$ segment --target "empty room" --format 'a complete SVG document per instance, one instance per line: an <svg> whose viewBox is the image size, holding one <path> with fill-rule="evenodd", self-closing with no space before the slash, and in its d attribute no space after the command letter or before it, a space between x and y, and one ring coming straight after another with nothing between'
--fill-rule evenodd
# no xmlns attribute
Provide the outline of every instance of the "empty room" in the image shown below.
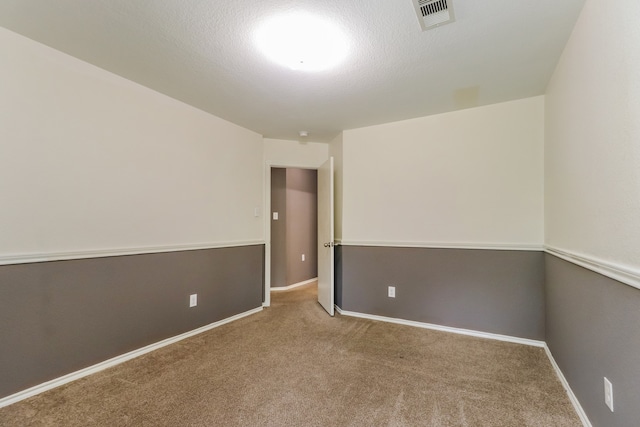
<svg viewBox="0 0 640 427"><path fill-rule="evenodd" d="M0 426L566 426L631 427L640 426L640 76L640 2L581 0L373 0L365 3L346 0L177 0L0 0ZM304 199L304 221L292 219Z"/></svg>

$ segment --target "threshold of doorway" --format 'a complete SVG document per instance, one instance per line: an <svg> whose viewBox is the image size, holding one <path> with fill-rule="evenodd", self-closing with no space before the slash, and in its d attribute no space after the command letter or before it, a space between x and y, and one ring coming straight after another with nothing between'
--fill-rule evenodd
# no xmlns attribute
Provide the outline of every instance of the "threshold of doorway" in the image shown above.
<svg viewBox="0 0 640 427"><path fill-rule="evenodd" d="M286 291L302 286L315 282L318 278L316 277L311 279L293 284L288 286L282 287L271 287L270 290L273 291Z"/></svg>

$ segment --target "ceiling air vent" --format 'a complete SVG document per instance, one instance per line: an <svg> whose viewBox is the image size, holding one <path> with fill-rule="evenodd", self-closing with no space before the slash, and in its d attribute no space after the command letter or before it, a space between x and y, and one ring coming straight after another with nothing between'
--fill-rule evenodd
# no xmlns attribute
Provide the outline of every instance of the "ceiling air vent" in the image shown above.
<svg viewBox="0 0 640 427"><path fill-rule="evenodd" d="M452 0L412 0L414 4L423 31L442 25L453 22L455 19L452 6Z"/></svg>

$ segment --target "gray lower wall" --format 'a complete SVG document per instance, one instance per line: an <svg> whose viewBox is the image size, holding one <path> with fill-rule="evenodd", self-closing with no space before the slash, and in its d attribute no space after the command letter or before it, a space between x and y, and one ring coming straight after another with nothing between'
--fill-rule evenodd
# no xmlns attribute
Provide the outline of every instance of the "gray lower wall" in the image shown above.
<svg viewBox="0 0 640 427"><path fill-rule="evenodd" d="M261 306L262 300L264 245L115 257L0 266L0 398L44 382L159 341ZM188 308L189 294L198 293L198 307Z"/></svg>
<svg viewBox="0 0 640 427"><path fill-rule="evenodd" d="M342 268L342 245L336 245L334 248L334 302L337 306L342 308L342 279L343 275Z"/></svg>
<svg viewBox="0 0 640 427"><path fill-rule="evenodd" d="M631 287L555 257L540 252L336 246L336 304L346 310L541 340L545 340L594 426L635 426L640 418L640 290ZM260 306L262 299L264 246L257 246L0 266L0 398L144 346ZM613 383L615 410L612 414L604 404L603 380L605 376ZM188 296L198 292L199 307L188 309ZM396 285L396 299L387 297L387 285Z"/></svg>
<svg viewBox="0 0 640 427"><path fill-rule="evenodd" d="M338 253L341 276L336 282L336 300L339 307L344 310L377 315L538 340L545 340L544 301L544 257L541 251L512 251L341 246ZM390 284L396 286L396 298L387 298L387 288Z"/></svg>
<svg viewBox="0 0 640 427"><path fill-rule="evenodd" d="M594 427L628 427L640 425L640 290L634 288L551 255L546 255L546 341L555 359ZM615 412L611 413L604 403L603 376L612 381Z"/></svg>

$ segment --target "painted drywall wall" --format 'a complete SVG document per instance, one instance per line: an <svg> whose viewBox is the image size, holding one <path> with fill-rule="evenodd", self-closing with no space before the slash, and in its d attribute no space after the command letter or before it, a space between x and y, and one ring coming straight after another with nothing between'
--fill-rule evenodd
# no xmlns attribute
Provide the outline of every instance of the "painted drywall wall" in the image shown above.
<svg viewBox="0 0 640 427"><path fill-rule="evenodd" d="M546 99L545 196L546 244L552 246L617 264L640 274L640 166L640 67L640 3L634 0L622 0L614 2L587 1L548 87Z"/></svg>
<svg viewBox="0 0 640 427"><path fill-rule="evenodd" d="M341 132L329 145L329 156L334 157L334 239L339 242L342 240L343 199L343 171L344 167L343 160L343 135Z"/></svg>
<svg viewBox="0 0 640 427"><path fill-rule="evenodd" d="M632 277L631 282L640 282L640 147L640 43L640 3L634 0L607 2L588 0L579 18L547 89L545 108L546 137L545 146L545 244L580 257L596 267L614 267ZM594 427L612 427L637 425L640 415L637 398L640 381L640 335L638 331L640 290L548 255L546 265L547 344ZM612 381L615 411L611 413L604 403L603 379L606 375Z"/></svg>
<svg viewBox="0 0 640 427"><path fill-rule="evenodd" d="M546 283L545 287L546 305L546 329L547 343L557 363L594 427L622 427L637 425L640 418L638 399L640 395L640 336L637 326L640 322L640 292L634 288L551 255L546 255ZM604 376L613 384L613 396L614 412L609 411L604 402Z"/></svg>
<svg viewBox="0 0 640 427"><path fill-rule="evenodd" d="M0 196L3 205L0 211L0 256L8 256L65 252L263 240L263 220L254 216L254 209L263 205L262 164L263 160L262 137L254 133L4 29L0 28L0 50L4 53L0 71Z"/></svg>
<svg viewBox="0 0 640 427"><path fill-rule="evenodd" d="M263 245L139 255L0 266L0 362L0 398L123 354L217 321L261 307ZM198 294L198 306L189 309L189 294Z"/></svg>
<svg viewBox="0 0 640 427"><path fill-rule="evenodd" d="M328 159L329 144L325 143L305 142L271 139L265 138L263 143L264 147L264 158L267 163L274 166L301 168L316 168Z"/></svg>
<svg viewBox="0 0 640 427"><path fill-rule="evenodd" d="M270 242L271 266L270 272L271 282L271 287L282 287L287 286L287 184L286 169L282 168L271 168L271 212L267 215L270 215L271 238ZM278 214L277 219L273 219L276 212Z"/></svg>
<svg viewBox="0 0 640 427"><path fill-rule="evenodd" d="M543 241L543 179L544 97L536 97L521 100L410 120L351 130L343 131L343 193L342 240L348 243L372 242L377 243L412 242L418 243L520 246L541 246Z"/></svg>
<svg viewBox="0 0 640 427"><path fill-rule="evenodd" d="M637 400L640 395L640 333L637 328L640 323L640 291L634 288L551 255L546 255L545 267L546 327L547 343L556 361L593 426L598 427L621 427L636 426L640 417L640 407ZM604 376L613 384L614 413L608 409L604 401Z"/></svg>
<svg viewBox="0 0 640 427"><path fill-rule="evenodd" d="M317 171L292 168L286 168L286 229L287 249L287 285L297 284L317 277L317 238L318 234L317 229L318 225L317 212ZM301 259L303 254L305 259Z"/></svg>
<svg viewBox="0 0 640 427"><path fill-rule="evenodd" d="M337 302L343 310L389 317L529 339L544 340L544 253L536 251L485 250L341 246ZM395 286L395 298L388 297L388 286Z"/></svg>

